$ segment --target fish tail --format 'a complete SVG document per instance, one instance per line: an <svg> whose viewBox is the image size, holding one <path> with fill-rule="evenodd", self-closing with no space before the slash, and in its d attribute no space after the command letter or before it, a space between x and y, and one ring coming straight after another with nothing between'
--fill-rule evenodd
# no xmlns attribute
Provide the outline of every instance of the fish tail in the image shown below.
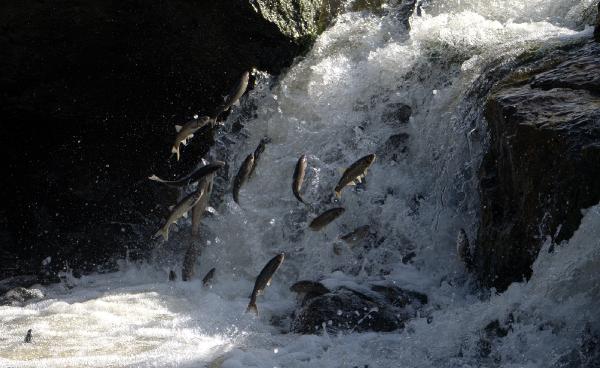
<svg viewBox="0 0 600 368"><path fill-rule="evenodd" d="M150 180L151 180L163 183L166 181L153 174L153 175L147 178Z"/></svg>
<svg viewBox="0 0 600 368"><path fill-rule="evenodd" d="M169 228L166 226L157 231L154 235L153 238L158 238L156 237L162 236L164 240L164 241L168 241L169 233Z"/></svg>
<svg viewBox="0 0 600 368"><path fill-rule="evenodd" d="M175 146L173 146L171 152L176 155L177 161L179 161L180 157L179 145Z"/></svg>
<svg viewBox="0 0 600 368"><path fill-rule="evenodd" d="M258 311L257 306L255 301L251 301L248 305L247 310L246 308L246 313L249 313L251 311L257 315L258 317Z"/></svg>

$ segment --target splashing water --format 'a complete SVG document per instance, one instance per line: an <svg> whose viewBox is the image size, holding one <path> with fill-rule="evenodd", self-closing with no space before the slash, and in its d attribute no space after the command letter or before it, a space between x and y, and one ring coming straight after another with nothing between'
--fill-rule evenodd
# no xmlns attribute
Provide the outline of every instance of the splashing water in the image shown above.
<svg viewBox="0 0 600 368"><path fill-rule="evenodd" d="M570 241L551 253L542 248L529 283L513 285L503 294L477 292L456 255L454 241L459 228L464 227L473 239L477 224L477 172L485 143L485 122L482 116L483 101L493 80L488 71L506 66L520 54L588 37L590 30L576 31L579 15L592 4L592 0L526 1L443 0L424 5L422 17L412 16L410 32L403 29L390 6L382 17L364 12L344 14L317 40L311 51L276 81L263 74L245 103L246 110L235 110L225 126L235 121L244 125L239 132L222 131L210 156L229 161L229 178L265 135L272 139L260 159L253 179L242 188L239 207L228 192L219 196L218 216L205 218L203 248L196 273L201 276L214 266L217 270L213 288L203 288L198 276L191 282L169 283L159 262L142 266L123 263L120 272L69 280L76 288L55 285L44 289L47 298L23 307L0 307L0 367L135 367L158 366L197 367L213 362L226 367L392 367L445 367L470 366L547 367L574 348L586 322L599 322L591 313L600 293L595 272L600 262L600 205L587 210L582 225ZM283 333L286 318L295 309L295 296L287 288L298 279L361 282L385 279L429 295L428 317L411 320L403 330L390 333L299 335ZM255 276L272 256L285 251L285 262L258 303L260 318L244 314ZM339 203L332 196L341 169L370 152L379 155L362 186L345 189ZM479 353L482 329L493 320L514 319L512 332L492 346L485 357ZM339 256L332 251L337 237L365 224L370 226L369 246L343 247ZM302 191L308 207L299 203L291 193L293 165L302 153L308 156L307 176ZM321 232L309 231L306 224L320 212L342 204L347 212ZM227 177L216 179L217 192L229 191ZM413 112L406 122L396 117L405 104ZM29 327L33 330L33 344L21 343ZM413 264L402 263L402 257L416 253Z"/></svg>

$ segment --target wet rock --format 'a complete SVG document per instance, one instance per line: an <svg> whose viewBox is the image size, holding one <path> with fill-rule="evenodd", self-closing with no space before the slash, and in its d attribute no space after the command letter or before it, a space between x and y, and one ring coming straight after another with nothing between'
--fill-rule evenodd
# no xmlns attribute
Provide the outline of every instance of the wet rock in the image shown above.
<svg viewBox="0 0 600 368"><path fill-rule="evenodd" d="M144 3L137 0L44 1L25 0L0 3L0 48L4 51L0 63L0 115L3 121L1 135L7 138L0 147L0 154L6 161L5 187L0 193L6 215L0 214L0 232L6 231L11 240L0 245L0 276L38 272L39 261L52 255L54 269L64 267L66 260L74 270L113 270L112 256L142 258L148 248L147 236L155 230L175 200L175 193L145 179L152 173L169 178L187 173L209 149L212 139L211 132L199 133L184 150L181 162L168 160L170 146L175 133L174 126L196 114L210 114L242 72L253 66L276 75L302 53L332 17L328 0L224 1L185 2L181 1Z"/></svg>
<svg viewBox="0 0 600 368"><path fill-rule="evenodd" d="M581 222L581 209L597 204L600 198L600 99L598 92L598 74L600 70L600 43L589 42L566 50L555 52L532 65L526 64L499 84L487 102L485 114L491 139L489 151L485 155L480 171L481 222L474 258L477 273L485 285L504 290L511 282L523 280L531 275L531 266L537 255L545 236L551 236L555 243L570 238Z"/></svg>
<svg viewBox="0 0 600 368"><path fill-rule="evenodd" d="M22 287L17 287L7 292L2 296L0 298L0 306L6 305L13 306L23 306L28 302L36 299L40 299L44 297L44 294L40 290L34 289L29 289Z"/></svg>
<svg viewBox="0 0 600 368"><path fill-rule="evenodd" d="M410 106L400 103L391 103L386 106L383 112L382 117L382 121L389 124L399 125L403 125L409 123L409 119L412 114L412 110Z"/></svg>
<svg viewBox="0 0 600 368"><path fill-rule="evenodd" d="M598 14L596 19L596 23L594 33L595 40L598 42L600 42L600 2L598 5Z"/></svg>
<svg viewBox="0 0 600 368"><path fill-rule="evenodd" d="M600 368L600 334L592 332L591 328L588 326L583 333L581 340L581 345L570 352L560 357L556 363L551 367L556 368Z"/></svg>
<svg viewBox="0 0 600 368"><path fill-rule="evenodd" d="M402 158L405 157L408 152L408 141L410 136L406 133L401 133L390 136L386 142L376 151L377 156L387 160L398 161Z"/></svg>
<svg viewBox="0 0 600 368"><path fill-rule="evenodd" d="M403 327L406 320L416 317L418 311L427 303L427 296L416 292L404 290L394 286L374 285L370 288L374 293L364 290L355 290L343 287L325 294L314 296L303 302L303 306L296 312L292 324L292 331L299 333L317 333L325 328L328 332L347 331L357 332L374 331L392 331Z"/></svg>
<svg viewBox="0 0 600 368"><path fill-rule="evenodd" d="M24 287L26 288L38 283L38 277L35 275L18 275L20 276L15 276L7 278L0 280L0 295L5 293L12 289L19 287Z"/></svg>

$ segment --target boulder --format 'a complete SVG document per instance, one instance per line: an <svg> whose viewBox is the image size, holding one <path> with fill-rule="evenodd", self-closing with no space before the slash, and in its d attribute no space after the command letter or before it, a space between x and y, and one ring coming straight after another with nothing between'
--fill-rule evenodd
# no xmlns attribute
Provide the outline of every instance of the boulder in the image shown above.
<svg viewBox="0 0 600 368"><path fill-rule="evenodd" d="M597 204L600 199L600 111L600 44L590 42L552 53L543 58L524 65L499 83L488 100L485 111L490 137L490 146L479 171L481 204L480 215L481 220L474 260L477 273L483 284L504 290L510 283L528 278L531 274L531 266L547 236L557 243L570 238L582 219L581 209Z"/></svg>
<svg viewBox="0 0 600 368"><path fill-rule="evenodd" d="M36 289L29 289L22 287L17 287L10 290L0 297L0 306L8 305L9 306L23 306L28 302L36 299L40 299L44 297L44 294L40 290Z"/></svg>
<svg viewBox="0 0 600 368"><path fill-rule="evenodd" d="M329 293L309 295L305 296L300 308L295 312L292 324L292 331L303 334L318 333L324 329L329 333L335 333L340 331L357 332L374 331L385 332L403 328L405 321L415 317L417 313L427 302L427 297L423 294L406 290L393 286L374 285L370 288L373 292L362 290L355 290L344 287L333 290Z"/></svg>
<svg viewBox="0 0 600 368"><path fill-rule="evenodd" d="M0 7L0 46L2 50L0 86L3 145L0 153L6 164L5 187L0 193L4 209L0 214L0 224L11 240L3 245L0 270L19 264L10 274L37 273L41 259L53 257L53 267L63 267L66 260L74 270L95 270L102 265L111 270L113 256L136 258L145 255L149 237L159 225L176 199L176 193L146 179L151 173L170 178L188 172L209 149L212 137L210 132L199 134L183 149L181 162L169 158L176 123L184 122L194 114L210 114L242 72L253 67L277 74L305 50L333 16L327 12L333 9L327 0L234 1L230 0L193 2L182 0L162 2L91 0L60 0L48 2L26 0L1 2Z"/></svg>

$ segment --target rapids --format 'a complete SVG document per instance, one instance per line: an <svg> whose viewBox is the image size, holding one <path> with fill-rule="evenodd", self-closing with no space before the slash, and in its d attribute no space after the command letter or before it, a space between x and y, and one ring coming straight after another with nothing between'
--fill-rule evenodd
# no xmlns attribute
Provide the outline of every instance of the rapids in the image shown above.
<svg viewBox="0 0 600 368"><path fill-rule="evenodd" d="M591 31L578 23L593 0L434 0L423 3L421 16L411 15L409 31L403 28L392 3L381 14L354 12L342 14L318 39L310 51L277 79L260 73L256 87L222 127L209 158L228 162L228 173L216 179L213 205L219 214L204 219L201 255L193 282L168 282L168 269L181 266L184 244L158 246L153 261L136 265L123 260L117 273L89 275L76 280L67 272L64 283L41 288L46 297L23 307L0 307L0 367L198 367L210 365L225 367L547 367L580 345L578 341L588 323L599 323L600 315L594 313L600 292L597 269L600 265L600 205L587 209L581 227L572 238L549 253L547 243L535 263L533 276L528 283L514 284L503 294L478 289L456 256L455 238L462 226L473 240L477 227L477 172L486 143L486 123L481 113L491 71L510 66L518 55L590 37ZM294 335L286 331L296 300L288 286L300 279L326 279L329 284L385 280L428 294L427 316L411 320L403 330L387 333ZM365 185L345 189L339 203L332 196L339 174L338 170L373 151L379 157L369 171ZM239 206L232 201L228 179L235 175L241 163L265 135L272 139L261 157L253 179L242 188ZM256 275L270 258L283 251L287 257L267 291L258 299L259 317L244 313ZM510 315L514 322L509 335L491 345L488 356L480 356L481 330L493 320L505 321ZM368 246L344 247L338 256L332 250L337 237L367 223L374 235ZM310 207L300 204L291 193L293 165L302 153L308 156L308 169L302 193ZM307 223L322 211L342 203L347 212L321 232L308 231ZM404 125L389 119L402 103L412 107L412 116ZM212 288L202 288L201 277L214 266L217 270ZM22 343L29 328L33 329L33 344ZM179 235L189 232L189 223L180 220ZM396 146L385 145L390 136L401 134ZM402 263L402 257L416 253L412 263Z"/></svg>

